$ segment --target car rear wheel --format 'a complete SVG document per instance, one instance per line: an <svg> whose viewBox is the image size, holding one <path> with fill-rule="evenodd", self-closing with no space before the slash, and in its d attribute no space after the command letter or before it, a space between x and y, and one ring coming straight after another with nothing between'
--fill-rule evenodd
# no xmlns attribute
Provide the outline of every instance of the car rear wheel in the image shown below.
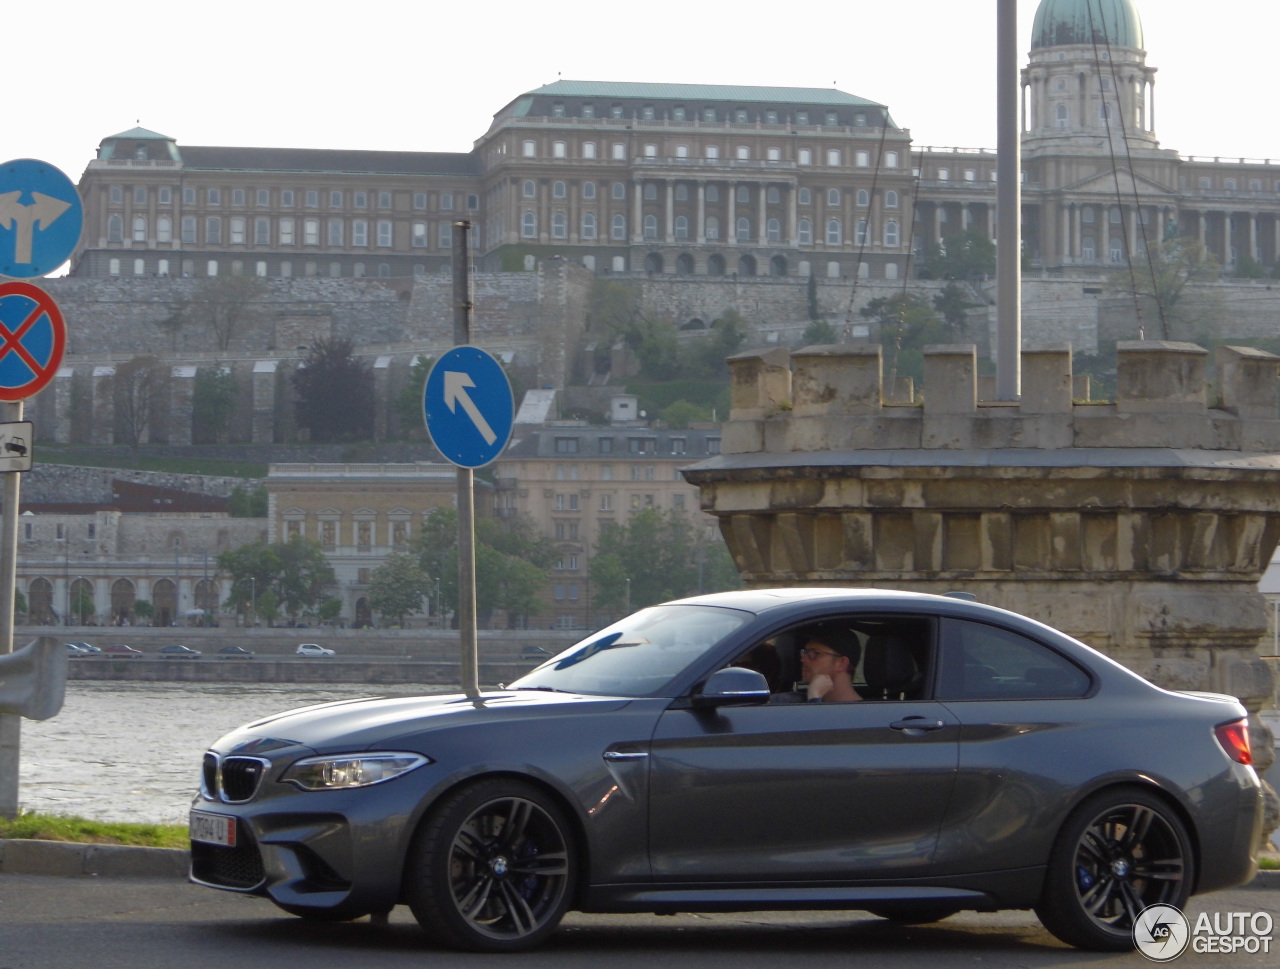
<svg viewBox="0 0 1280 969"><path fill-rule="evenodd" d="M1184 908L1194 880L1194 859L1185 826L1167 802L1143 790L1127 789L1100 792L1080 805L1063 826L1051 855L1041 902L1034 910L1042 922L1058 939L1076 947L1104 951L1128 951L1134 947L1132 928L1142 909L1160 903Z"/></svg>
<svg viewBox="0 0 1280 969"><path fill-rule="evenodd" d="M460 949L497 952L520 951L539 944L556 929L573 895L576 871L576 852L571 828L558 805L537 787L517 781L498 778L466 787L446 798L420 829L411 848L406 869L406 897L418 922L444 943Z"/></svg>

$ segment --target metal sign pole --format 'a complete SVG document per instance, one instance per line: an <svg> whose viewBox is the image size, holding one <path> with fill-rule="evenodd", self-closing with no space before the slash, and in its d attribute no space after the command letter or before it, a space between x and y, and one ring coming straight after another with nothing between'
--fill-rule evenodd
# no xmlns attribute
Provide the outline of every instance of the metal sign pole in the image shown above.
<svg viewBox="0 0 1280 969"><path fill-rule="evenodd" d="M21 474L15 471L3 472L3 514L0 520L0 656L13 652L19 498ZM17 714L0 714L0 817L12 818L17 815L19 808L20 718ZM0 413L5 421L22 421L23 401L0 404Z"/></svg>
<svg viewBox="0 0 1280 969"><path fill-rule="evenodd" d="M1017 401L1021 395L1021 158L1016 0L999 0L997 7L997 105L998 112L997 163L997 331L996 370L997 400Z"/></svg>
<svg viewBox="0 0 1280 969"><path fill-rule="evenodd" d="M458 552L458 605L460 640L460 668L463 691L470 698L479 698L477 617L476 612L474 510L474 473L473 468L458 466L456 470L457 480ZM453 277L454 333L454 346L469 346L474 308L470 269L470 234L472 226L469 221L454 222L452 273Z"/></svg>

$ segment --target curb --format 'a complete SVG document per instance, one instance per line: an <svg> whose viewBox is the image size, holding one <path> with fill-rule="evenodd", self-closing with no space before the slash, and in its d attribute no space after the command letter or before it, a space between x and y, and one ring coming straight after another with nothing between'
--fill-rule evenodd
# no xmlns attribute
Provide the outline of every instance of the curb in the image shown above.
<svg viewBox="0 0 1280 969"><path fill-rule="evenodd" d="M0 873L15 873L66 876L93 876L113 878L173 878L187 880L191 855L187 850L131 846L88 844L22 839L0 840Z"/></svg>

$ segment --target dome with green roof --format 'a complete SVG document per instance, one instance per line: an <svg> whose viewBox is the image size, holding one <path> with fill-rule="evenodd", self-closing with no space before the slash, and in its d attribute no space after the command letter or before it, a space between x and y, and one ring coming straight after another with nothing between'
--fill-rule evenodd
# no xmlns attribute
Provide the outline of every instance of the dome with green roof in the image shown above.
<svg viewBox="0 0 1280 969"><path fill-rule="evenodd" d="M1098 44L1145 50L1141 20L1133 0L1042 0L1032 23L1031 49L1060 46L1089 45L1096 40Z"/></svg>

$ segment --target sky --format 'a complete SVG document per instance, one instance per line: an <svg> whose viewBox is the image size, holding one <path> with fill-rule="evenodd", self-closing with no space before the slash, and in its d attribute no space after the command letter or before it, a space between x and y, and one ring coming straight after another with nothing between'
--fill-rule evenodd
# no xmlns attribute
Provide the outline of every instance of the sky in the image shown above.
<svg viewBox="0 0 1280 969"><path fill-rule="evenodd" d="M564 79L831 87L889 105L895 122L911 130L916 146L995 147L995 3L990 0L891 0L877 4L813 0L794 8L772 4L650 1L639 5L563 0L544 5L495 0L484 3L441 3L437 0L308 0L222 0L214 5L136 0L124 5L73 0L57 5L11 5L5 20L11 43L2 62L9 121L0 135L0 160L29 157L51 162L77 181L102 138L140 124L185 144L467 152L502 107L522 92ZM1171 0L1140 0L1149 64L1157 67L1156 116L1161 146L1187 154L1280 159L1270 72L1280 7L1257 0L1214 0L1212 18ZM1023 56L1038 0L1017 0Z"/></svg>

